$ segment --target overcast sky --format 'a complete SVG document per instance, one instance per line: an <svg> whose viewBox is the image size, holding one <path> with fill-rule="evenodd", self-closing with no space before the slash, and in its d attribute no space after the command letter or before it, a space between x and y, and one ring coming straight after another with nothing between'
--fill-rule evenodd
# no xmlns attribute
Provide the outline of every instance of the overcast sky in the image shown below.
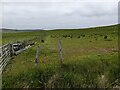
<svg viewBox="0 0 120 90"><path fill-rule="evenodd" d="M117 24L118 22L118 1L120 0L2 0L2 23L2 27L7 28L26 29L48 29L67 28L80 28L91 27L95 26L108 25Z"/></svg>

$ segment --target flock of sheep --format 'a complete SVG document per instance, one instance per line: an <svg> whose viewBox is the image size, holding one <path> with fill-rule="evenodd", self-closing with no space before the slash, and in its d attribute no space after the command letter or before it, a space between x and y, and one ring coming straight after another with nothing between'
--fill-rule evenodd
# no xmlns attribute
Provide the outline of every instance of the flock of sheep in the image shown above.
<svg viewBox="0 0 120 90"><path fill-rule="evenodd" d="M62 33L62 37L65 38L73 38L75 36L71 35L63 35ZM100 36L105 38L103 39L107 39L109 37L106 35L99 34L99 35ZM77 38L86 37L86 35L84 34L80 34L82 35L77 36ZM52 35L49 37L54 38L58 38L55 34L55 36ZM98 35L98 34L97 34L95 34L94 38L96 38L96 35ZM91 34L92 35L88 37L90 37L94 36Z"/></svg>

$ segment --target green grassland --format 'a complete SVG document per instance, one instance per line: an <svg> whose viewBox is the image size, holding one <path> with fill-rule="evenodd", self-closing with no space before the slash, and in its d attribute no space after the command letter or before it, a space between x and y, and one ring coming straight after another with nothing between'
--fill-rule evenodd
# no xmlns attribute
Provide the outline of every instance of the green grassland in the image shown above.
<svg viewBox="0 0 120 90"><path fill-rule="evenodd" d="M34 31L31 32L17 32L19 33L15 32L8 32L10 33L5 32L5 34L3 31L2 36L2 43L3 45L7 43L13 43L17 41L29 40L33 39L37 37L44 36L42 35L44 31L39 31L41 32L37 31L33 32Z"/></svg>
<svg viewBox="0 0 120 90"><path fill-rule="evenodd" d="M83 29L79 29L57 30L43 31L33 32L11 33L3 33L3 44L10 43L21 40L30 39L37 37L39 37L37 41L36 40L36 44L29 49L14 57L13 58L6 67L3 71L3 83L2 81L3 88L35 88L33 87L42 88L75 88L112 88L120 86L119 77L120 79L120 73L117 71L120 70L118 66L118 28L117 24L112 26L100 27ZM62 43L63 60L63 64L61 67L60 63L60 59L58 43L59 39L61 39ZM38 65L35 65L35 60L36 50L37 46L40 46L40 54L39 61ZM43 40L44 38L44 42L45 43L41 42L41 36ZM68 36L66 37L62 37L66 35ZM105 36L107 36L106 40Z"/></svg>

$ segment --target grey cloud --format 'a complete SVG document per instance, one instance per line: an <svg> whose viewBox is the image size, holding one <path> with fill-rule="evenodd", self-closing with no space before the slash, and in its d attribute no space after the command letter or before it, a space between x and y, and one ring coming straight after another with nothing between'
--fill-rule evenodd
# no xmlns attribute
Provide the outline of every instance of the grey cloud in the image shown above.
<svg viewBox="0 0 120 90"><path fill-rule="evenodd" d="M93 3L95 4L90 3L86 2L88 3L85 3L80 7L68 13L66 13L64 14L69 16L74 15L78 15L84 17L93 17L108 16L117 16L118 14L117 15L118 9L117 3L113 4L109 2L107 3L102 3L104 2L100 3ZM78 7L77 5L76 7ZM112 9L111 7L112 5Z"/></svg>
<svg viewBox="0 0 120 90"><path fill-rule="evenodd" d="M87 2L82 1L82 2L70 0L72 2L68 2L68 0L62 1L64 0L58 0L58 2L52 1L54 0L47 2L42 2L44 0L40 0L42 1L40 2L34 2L32 3L28 2L19 2L21 3L15 2L7 3L3 3L3 27L12 28L20 28L18 29L27 28L42 28L46 29L59 28L77 28L93 26L101 25L105 25L117 23L117 11L118 7L117 6L117 2L100 2L102 3L94 2L95 3ZM90 22L88 21L92 21L92 23ZM10 1L12 0L8 0ZM18 1L20 0L16 0ZM32 2L32 0L30 1ZM36 1L38 0L34 0ZM84 0L86 1L88 0ZM111 1L113 0L109 0ZM103 21L104 19L104 23ZM45 0L46 1L48 0Z"/></svg>

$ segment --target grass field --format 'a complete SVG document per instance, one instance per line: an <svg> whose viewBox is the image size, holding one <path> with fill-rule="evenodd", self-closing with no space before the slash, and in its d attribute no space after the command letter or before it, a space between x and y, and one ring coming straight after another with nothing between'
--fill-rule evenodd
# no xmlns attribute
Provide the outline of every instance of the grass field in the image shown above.
<svg viewBox="0 0 120 90"><path fill-rule="evenodd" d="M84 29L58 30L44 31L32 32L10 33L3 33L3 44L15 42L15 41L20 40L31 39L37 37L43 37L44 41L44 43L40 41L40 39L37 40L36 44L29 49L18 55L13 58L6 67L3 72L3 83L2 81L3 88L32 88L36 87L53 88L103 88L110 88L119 87L120 85L119 78L120 80L120 73L117 71L120 70L118 66L118 26L116 25L112 25L114 26L100 27ZM62 43L63 60L63 64L61 68L60 62L60 59L58 43L59 38L61 39ZM40 52L39 63L36 67L35 63L35 59L36 51L37 46L40 46Z"/></svg>

